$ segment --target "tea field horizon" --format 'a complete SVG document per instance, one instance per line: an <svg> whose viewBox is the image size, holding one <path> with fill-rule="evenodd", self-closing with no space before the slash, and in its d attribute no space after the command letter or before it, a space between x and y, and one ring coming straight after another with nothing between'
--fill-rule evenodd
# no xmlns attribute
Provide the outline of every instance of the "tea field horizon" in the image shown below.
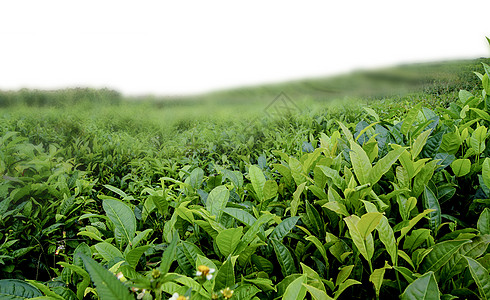
<svg viewBox="0 0 490 300"><path fill-rule="evenodd" d="M490 299L490 157L490 76L489 58L468 60L436 62L356 72L328 78L316 78L177 97L129 97L108 89L77 88L51 91L36 90L0 91L0 299L241 299Z"/></svg>

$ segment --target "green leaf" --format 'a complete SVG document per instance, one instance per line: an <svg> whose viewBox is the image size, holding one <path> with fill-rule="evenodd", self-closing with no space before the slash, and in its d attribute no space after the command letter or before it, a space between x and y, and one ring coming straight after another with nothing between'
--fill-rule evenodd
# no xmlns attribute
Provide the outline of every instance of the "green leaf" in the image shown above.
<svg viewBox="0 0 490 300"><path fill-rule="evenodd" d="M86 270L87 270L96 286L98 295L101 300L110 300L114 299L123 300L134 300L134 297L130 295L128 288L121 282L117 279L115 275L100 265L91 258L82 254L79 254L83 260Z"/></svg>
<svg viewBox="0 0 490 300"><path fill-rule="evenodd" d="M335 293L334 295L334 299L336 299L341 295L344 290L353 285L359 284L363 284L362 283L356 280L352 279L348 279L340 285L338 289Z"/></svg>
<svg viewBox="0 0 490 300"><path fill-rule="evenodd" d="M46 298L51 300L56 299L61 300L65 300L65 299L48 288L48 287L41 283L33 280L25 280L28 282L39 289L40 291L46 295L46 296L42 298Z"/></svg>
<svg viewBox="0 0 490 300"><path fill-rule="evenodd" d="M304 239L311 242L317 247L315 248L317 248L324 259L325 261L325 265L328 266L329 264L327 254L324 246L317 237L313 236L309 236Z"/></svg>
<svg viewBox="0 0 490 300"><path fill-rule="evenodd" d="M349 233L354 243L358 250L364 257L369 263L374 253L371 251L370 247L368 247L364 239L357 226L357 225L360 220L359 216L354 215L344 218L349 230ZM372 237L371 235L371 239L372 241Z"/></svg>
<svg viewBox="0 0 490 300"><path fill-rule="evenodd" d="M300 203L301 197L302 194L306 184L306 182L304 182L299 185L298 186L296 190L293 194L293 199L291 202L291 215L292 217L296 216L297 211Z"/></svg>
<svg viewBox="0 0 490 300"><path fill-rule="evenodd" d="M489 188L490 188L490 158L486 157L482 165L482 178L485 185Z"/></svg>
<svg viewBox="0 0 490 300"><path fill-rule="evenodd" d="M482 255L486 250L490 241L490 235L480 235L473 238L471 243L466 244L462 245L456 254L451 257L451 258L442 269L440 275L442 282L444 282L448 280L454 276L464 271L467 265L467 263L464 257L465 256L476 259Z"/></svg>
<svg viewBox="0 0 490 300"><path fill-rule="evenodd" d="M65 262L58 262L58 264L64 267L69 269L79 275L83 278L81 282L77 284L77 299L82 300L84 296L85 289L89 286L90 282L90 277L86 270L76 265L72 265ZM77 257L81 259L78 255Z"/></svg>
<svg viewBox="0 0 490 300"><path fill-rule="evenodd" d="M114 225L115 229L115 236L121 235L125 243L131 243L135 235L136 231L136 219L134 213L130 207L124 203L118 200L110 199L104 199L103 202L103 208L107 215Z"/></svg>
<svg viewBox="0 0 490 300"><path fill-rule="evenodd" d="M479 233L483 235L486 234L490 234L490 210L488 207L484 209L482 213L481 213L477 223L477 229L481 232Z"/></svg>
<svg viewBox="0 0 490 300"><path fill-rule="evenodd" d="M230 193L226 186L222 185L213 189L209 194L206 201L206 210L212 215L216 216L218 221L220 221L223 211L225 208L229 198Z"/></svg>
<svg viewBox="0 0 490 300"><path fill-rule="evenodd" d="M379 298L379 294L382 284L383 284L384 276L386 269L391 269L391 266L388 265L386 261L385 264L385 266L383 268L375 269L371 275L370 274L369 281L372 282L374 284L376 293L376 297Z"/></svg>
<svg viewBox="0 0 490 300"><path fill-rule="evenodd" d="M421 133L415 140L410 151L411 152L412 160L415 160L419 154L422 150L425 145L430 134L432 130L432 128Z"/></svg>
<svg viewBox="0 0 490 300"><path fill-rule="evenodd" d="M300 218L299 216L294 216L296 217L290 217L284 220L274 228L274 229L269 237L271 239L277 239L278 241L282 241L282 240L294 227Z"/></svg>
<svg viewBox="0 0 490 300"><path fill-rule="evenodd" d="M398 245L399 244L401 240L410 230L414 226L425 216L431 212L431 210L429 209L427 209L415 217L410 220L408 226L406 226L401 229L401 233L397 240Z"/></svg>
<svg viewBox="0 0 490 300"><path fill-rule="evenodd" d="M280 266L281 266L281 271L282 273L285 277L292 274L296 272L296 268L294 262L294 260L290 252L286 246L277 240L273 239L271 241L273 245L276 256Z"/></svg>
<svg viewBox="0 0 490 300"><path fill-rule="evenodd" d="M307 276L305 275L301 275L293 281L288 285L282 299L285 300L291 300L304 299L306 295L307 291L306 287L302 284L307 284Z"/></svg>
<svg viewBox="0 0 490 300"><path fill-rule="evenodd" d="M252 226L257 220L255 217L246 211L242 209L236 208L226 207L224 210L225 213L231 216L242 223L248 226Z"/></svg>
<svg viewBox="0 0 490 300"><path fill-rule="evenodd" d="M372 167L369 158L364 150L361 146L352 140L350 143L351 147L351 151L349 153L351 160L352 165L355 174L358 180L361 185L368 183L368 176L371 171Z"/></svg>
<svg viewBox="0 0 490 300"><path fill-rule="evenodd" d="M249 244L255 237L260 230L261 226L266 223L272 220L274 216L269 213L270 214L264 214L260 216L257 220L247 231L244 235L242 239L242 240L245 244Z"/></svg>
<svg viewBox="0 0 490 300"><path fill-rule="evenodd" d="M490 276L489 271L482 266L479 262L469 257L465 257L468 263L468 266L472 277L476 284L478 288L481 299L490 299Z"/></svg>
<svg viewBox="0 0 490 300"><path fill-rule="evenodd" d="M470 138L470 146L475 150L477 154L481 154L485 149L485 141L487 132L487 128L484 126L479 126L473 133Z"/></svg>
<svg viewBox="0 0 490 300"><path fill-rule="evenodd" d="M303 167L300 161L292 157L290 157L289 161L289 165L291 172L291 174L297 186L298 185L299 185L306 182L306 178L304 174L303 173Z"/></svg>
<svg viewBox="0 0 490 300"><path fill-rule="evenodd" d="M259 167L255 165L251 165L249 168L249 173L251 182L259 201L264 201L264 186L266 182L266 179L262 171Z"/></svg>
<svg viewBox="0 0 490 300"><path fill-rule="evenodd" d="M218 247L222 255L226 257L233 253L241 239L243 234L243 227L236 228L231 228L224 230L217 235L216 242Z"/></svg>
<svg viewBox="0 0 490 300"><path fill-rule="evenodd" d="M39 290L39 289L26 282L20 280L14 279L2 279L0 282L0 298L7 300L19 300L29 298L39 297L43 295Z"/></svg>
<svg viewBox="0 0 490 300"><path fill-rule="evenodd" d="M150 245L145 245L133 249L129 251L126 255L125 259L126 261L131 267L136 268L136 266L143 253L150 248Z"/></svg>
<svg viewBox="0 0 490 300"><path fill-rule="evenodd" d="M438 229L441 224L441 210L439 202L435 195L429 187L425 186L423 194L423 203L424 209L429 210L433 210L429 214L429 226L435 237Z"/></svg>
<svg viewBox="0 0 490 300"><path fill-rule="evenodd" d="M386 250L390 256L393 265L397 265L397 258L398 258L396 241L395 239L393 230L390 225L387 218L384 215L376 228L377 229L379 238L384 245Z"/></svg>
<svg viewBox="0 0 490 300"><path fill-rule="evenodd" d="M430 234L430 230L428 229L423 228L415 230L414 230L411 235L407 236L404 242L403 247L404 250L408 250L410 252L414 251L417 248L425 241L429 238Z"/></svg>
<svg viewBox="0 0 490 300"><path fill-rule="evenodd" d="M433 271L436 272L448 262L451 258L459 249L463 245L472 242L469 240L451 240L438 243L431 247L432 251L425 257L421 264L420 269L421 272Z"/></svg>
<svg viewBox="0 0 490 300"><path fill-rule="evenodd" d="M175 261L176 257L177 242L178 244L179 240L179 236L177 232L174 232L172 240L165 250L162 256L162 259L159 267L160 271L164 274L166 274L170 269L171 264Z"/></svg>
<svg viewBox="0 0 490 300"><path fill-rule="evenodd" d="M235 283L235 279L233 263L232 262L231 257L228 257L228 258L219 269L215 279L215 285L214 289L219 290L223 289L227 287L232 287Z"/></svg>
<svg viewBox="0 0 490 300"><path fill-rule="evenodd" d="M471 168L471 161L468 159L455 159L451 164L451 169L452 169L455 176L459 177L467 175L470 172Z"/></svg>
<svg viewBox="0 0 490 300"><path fill-rule="evenodd" d="M124 255L115 247L113 245L106 242L102 242L95 245L95 248L105 261L109 262L118 257L120 258L124 258Z"/></svg>
<svg viewBox="0 0 490 300"><path fill-rule="evenodd" d="M384 174L390 170L391 166L395 163L405 150L405 148L399 148L389 152L388 154L379 160L378 161L371 170L368 176L368 181L373 185L379 181Z"/></svg>
<svg viewBox="0 0 490 300"><path fill-rule="evenodd" d="M263 190L264 201L265 200L267 200L273 198L277 195L278 190L278 186L276 182L272 180L267 180L264 185Z"/></svg>
<svg viewBox="0 0 490 300"><path fill-rule="evenodd" d="M354 267L354 265L348 265L350 266L345 266L341 268L338 274L336 279L335 286L339 286L341 284L346 280L347 280L351 273Z"/></svg>
<svg viewBox="0 0 490 300"><path fill-rule="evenodd" d="M362 238L366 239L369 234L377 227L380 221L383 216L382 213L376 212L370 212L372 213L367 213L361 216L361 218L357 224L357 227Z"/></svg>
<svg viewBox="0 0 490 300"><path fill-rule="evenodd" d="M420 103L418 104L412 108L410 110L405 117L402 124L400 131L406 136L410 130L413 124L416 120L422 104Z"/></svg>
<svg viewBox="0 0 490 300"><path fill-rule="evenodd" d="M248 284L242 284L234 290L233 295L233 299L240 300L249 300L253 298L256 294L260 292L260 289L255 286L256 285Z"/></svg>
<svg viewBox="0 0 490 300"><path fill-rule="evenodd" d="M308 292L312 297L315 300L333 300L333 298L332 298L326 294L326 292L310 285L308 285L305 283L303 283L303 287L305 287Z"/></svg>
<svg viewBox="0 0 490 300"><path fill-rule="evenodd" d="M410 284L405 290L401 297L402 300L435 300L440 299L440 292L433 272L427 272L419 278Z"/></svg>

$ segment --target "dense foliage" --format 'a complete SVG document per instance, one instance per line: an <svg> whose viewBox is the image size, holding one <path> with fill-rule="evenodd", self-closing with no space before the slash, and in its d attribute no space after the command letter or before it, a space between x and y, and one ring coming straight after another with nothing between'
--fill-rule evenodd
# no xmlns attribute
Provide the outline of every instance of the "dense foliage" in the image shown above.
<svg viewBox="0 0 490 300"><path fill-rule="evenodd" d="M483 87L457 92L433 88L422 93L367 102L356 99L326 104L305 102L311 110L269 118L248 110L231 116L228 110L210 108L195 112L196 103L181 104L177 107L156 109L153 103L124 103L115 100L96 105L92 99L71 107L10 105L4 110L0 125L0 294L3 299L174 299L363 299L382 298L423 299L490 298L490 211L489 207L490 191L490 67L484 64L485 74L477 74ZM117 99L117 93L104 91Z"/></svg>

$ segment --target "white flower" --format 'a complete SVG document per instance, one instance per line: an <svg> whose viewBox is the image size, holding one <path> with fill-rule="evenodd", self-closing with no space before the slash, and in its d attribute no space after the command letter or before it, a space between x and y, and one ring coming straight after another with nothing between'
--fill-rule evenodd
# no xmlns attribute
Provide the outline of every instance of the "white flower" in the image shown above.
<svg viewBox="0 0 490 300"><path fill-rule="evenodd" d="M143 289L142 292L137 295L137 299L139 300L143 298L146 292L146 289Z"/></svg>
<svg viewBox="0 0 490 300"><path fill-rule="evenodd" d="M204 277L208 280L210 280L214 277L213 276L212 274L216 271L215 270L214 268L210 268L206 266L202 265L201 265L197 267L196 276L199 276Z"/></svg>
<svg viewBox="0 0 490 300"><path fill-rule="evenodd" d="M174 293L171 298L168 299L171 300L188 300L189 298L190 297L185 297L178 294L179 293Z"/></svg>

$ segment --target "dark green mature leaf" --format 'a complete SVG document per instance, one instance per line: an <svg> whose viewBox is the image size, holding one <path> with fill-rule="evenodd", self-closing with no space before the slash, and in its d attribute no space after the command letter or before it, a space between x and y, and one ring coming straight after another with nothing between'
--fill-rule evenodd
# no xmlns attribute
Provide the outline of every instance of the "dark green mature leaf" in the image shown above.
<svg viewBox="0 0 490 300"><path fill-rule="evenodd" d="M171 264L175 261L176 257L176 253L177 243L180 241L179 236L177 232L174 232L174 234L171 242L167 247L164 252L162 256L162 259L159 267L160 271L164 274L166 274L170 269Z"/></svg>
<svg viewBox="0 0 490 300"><path fill-rule="evenodd" d="M281 271L282 273L285 277L292 274L296 272L296 268L293 257L287 247L277 240L273 239L271 239L278 262L281 267Z"/></svg>
<svg viewBox="0 0 490 300"><path fill-rule="evenodd" d="M43 295L37 288L26 282L20 280L14 279L2 279L0 282L0 298L7 300L19 300L29 298L39 297Z"/></svg>
<svg viewBox="0 0 490 300"><path fill-rule="evenodd" d="M482 266L479 262L469 257L464 257L467 261L470 272L478 288L481 299L490 299L490 276L489 271Z"/></svg>
<svg viewBox="0 0 490 300"><path fill-rule="evenodd" d="M480 235L472 239L472 243L464 244L458 251L447 263L441 270L440 277L443 282L462 272L466 267L467 263L464 257L465 256L476 259L482 255L486 250L490 241L490 235Z"/></svg>
<svg viewBox="0 0 490 300"><path fill-rule="evenodd" d="M423 272L432 271L436 272L448 262L451 258L460 248L463 245L472 242L469 240L449 240L451 241L446 241L436 244L432 247L432 251L425 257L420 266L420 271Z"/></svg>
<svg viewBox="0 0 490 300"><path fill-rule="evenodd" d="M410 284L405 290L401 297L402 300L433 300L440 299L440 293L433 271L426 273L422 276Z"/></svg>
<svg viewBox="0 0 490 300"><path fill-rule="evenodd" d="M115 275L100 265L91 258L82 254L80 254L86 268L96 286L98 295L101 300L111 300L115 299L122 300L134 300L134 297L130 294L128 289L122 282L117 279Z"/></svg>
<svg viewBox="0 0 490 300"><path fill-rule="evenodd" d="M429 224L430 228L434 235L434 237L437 233L437 230L441 223L441 210L439 202L437 198L433 192L429 187L425 186L423 196L423 203L424 209L429 209L433 210L429 213Z"/></svg>
<svg viewBox="0 0 490 300"><path fill-rule="evenodd" d="M218 291L227 287L232 287L235 283L234 267L232 262L231 260L231 256L229 256L225 262L219 269L215 279L215 286L213 290Z"/></svg>
<svg viewBox="0 0 490 300"><path fill-rule="evenodd" d="M136 221L134 213L126 204L118 200L110 199L104 199L103 202L103 208L107 215L114 225L116 231L115 236L118 233L122 235L122 238L125 243L130 243L134 237L136 232Z"/></svg>
<svg viewBox="0 0 490 300"><path fill-rule="evenodd" d="M282 241L282 240L294 227L300 218L299 216L294 216L296 217L291 217L284 220L274 228L274 229L269 237L271 239L277 239L278 241Z"/></svg>

